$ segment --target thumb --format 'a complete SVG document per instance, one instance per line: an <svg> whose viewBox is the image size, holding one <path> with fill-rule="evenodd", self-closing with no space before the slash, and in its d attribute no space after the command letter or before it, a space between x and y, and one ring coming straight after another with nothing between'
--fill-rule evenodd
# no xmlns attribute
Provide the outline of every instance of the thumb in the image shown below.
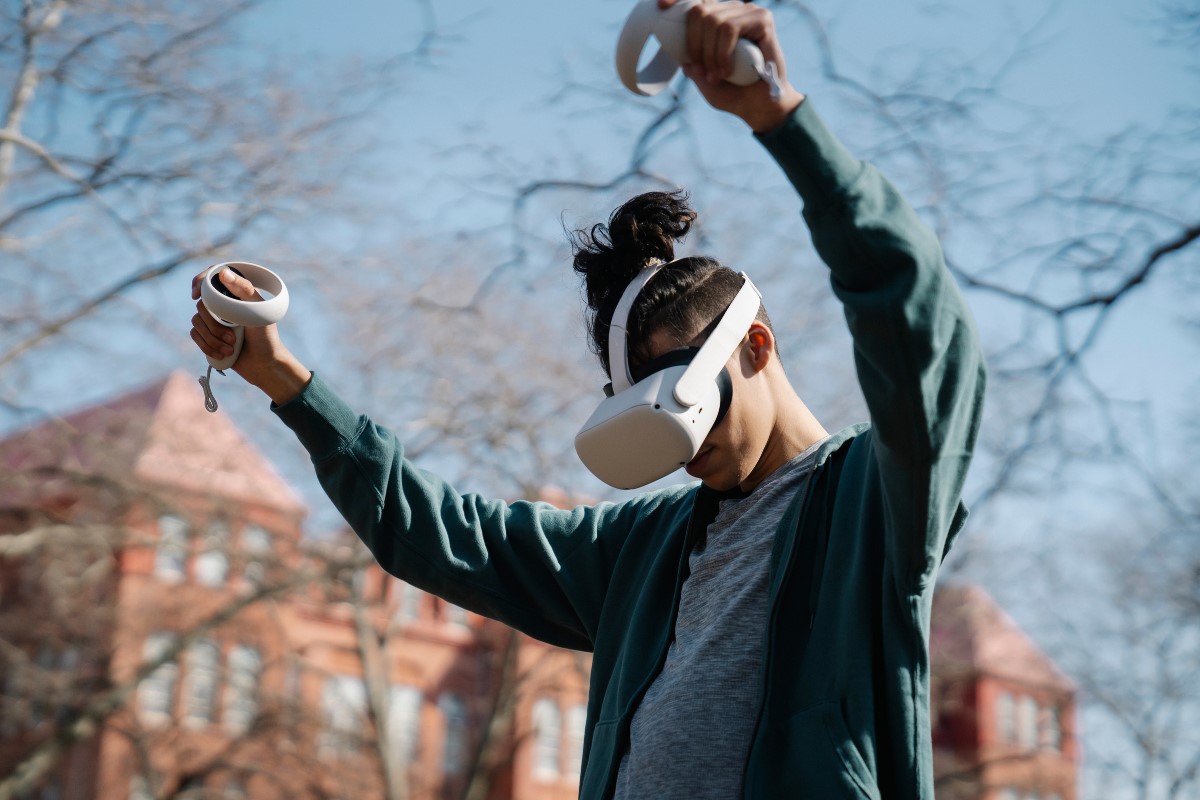
<svg viewBox="0 0 1200 800"><path fill-rule="evenodd" d="M220 281L240 300L257 300L261 298L254 286L250 281L236 272L232 268L226 267L219 272Z"/></svg>

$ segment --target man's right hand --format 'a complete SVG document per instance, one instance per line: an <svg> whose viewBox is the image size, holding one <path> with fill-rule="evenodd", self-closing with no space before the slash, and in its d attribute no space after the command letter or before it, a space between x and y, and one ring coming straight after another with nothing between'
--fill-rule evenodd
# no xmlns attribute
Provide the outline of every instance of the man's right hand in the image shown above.
<svg viewBox="0 0 1200 800"><path fill-rule="evenodd" d="M273 324L265 327L245 327L243 348L232 369L248 382L264 391L276 404L283 404L297 395L311 379L311 372L300 363L283 344L279 336L277 326ZM232 355L233 331L216 321L200 299L200 288L207 269L192 279L192 299L197 300L197 312L192 318L190 336L204 355L219 360ZM219 273L218 279L238 299L252 301L262 299L250 281L226 268Z"/></svg>
<svg viewBox="0 0 1200 800"><path fill-rule="evenodd" d="M702 0L687 12L687 47L690 61L682 68L712 107L741 117L755 132L765 133L781 125L805 98L788 81L786 64L775 29L773 16L767 9L748 3ZM733 69L733 52L740 38L750 40L760 49L765 59L776 66L781 95L773 98L767 84L761 80L749 86L737 86L726 82ZM658 0L659 9L667 9L678 0Z"/></svg>

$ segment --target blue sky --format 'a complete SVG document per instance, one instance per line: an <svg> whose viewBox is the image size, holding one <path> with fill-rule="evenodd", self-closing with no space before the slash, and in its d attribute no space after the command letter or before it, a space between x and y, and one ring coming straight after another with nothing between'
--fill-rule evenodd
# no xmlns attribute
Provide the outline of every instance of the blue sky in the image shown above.
<svg viewBox="0 0 1200 800"><path fill-rule="evenodd" d="M490 144L518 178L530 164L548 174L612 175L627 160L629 143L641 124L666 102L661 97L622 109L602 126L586 114L588 101L608 105L620 91L611 61L617 31L632 4L627 0L573 3L532 0L506 4L468 0L433 4L440 36L428 61L405 69L392 101L375 110L368 127L381 145L375 198L396 220L431 238L502 219L509 207L477 180L480 142ZM869 83L882 77L871 70L903 69L917 53L963 52L994 63L1002 56L998 44L1017 30L1036 28L1028 58L1007 76L1002 86L1006 96L1050 110L1065 130L1097 138L1137 125L1156 127L1173 104L1189 102L1199 88L1196 73L1184 68L1182 49L1161 47L1161 30L1147 23L1155 7L1133 1L1092 3L1064 0L1051 8L1030 0L959 7L930 0L890 3L828 0L811 5L826 20L840 68ZM363 66L411 49L421 27L421 7L414 2L275 0L250 13L239 31L246 50L270 53L302 75L309 61L359 60ZM1137 293L1113 318L1103 340L1108 363L1096 378L1126 400L1148 399L1162 408L1168 425L1189 408L1186 388L1196 385L1193 355L1172 281L1159 281ZM160 343L173 327L161 322L157 342L113 343L128 352L130 368L81 385L74 377L87 359L40 378L57 400L35 399L34 406L56 411L98 398L174 366L195 369L196 355L185 340L166 353ZM847 109L828 102L828 88L820 79L810 30L792 14L782 13L781 30L794 84L810 92L835 130L856 149L872 144L871 135ZM694 105L689 114L698 147L717 164L732 164L779 190L786 190L777 169L749 140L740 122ZM322 343L321 326L294 324L289 339L313 355L315 366L336 357L338 342ZM130 297L132 303L172 309L182 320L190 315L187 298L172 283ZM562 210L570 221L594 219L607 200L571 207L564 202L537 209L552 236ZM1001 336L1012 322L977 305L984 329ZM567 100L550 98L565 78L586 87ZM329 230L328 238L370 238L378 231ZM294 298L298 309L321 300L314 286ZM564 264L555 266L559 289L571 283ZM719 206L720 188L699 187ZM888 173L904 187L915 176ZM1029 164L1015 163L1014 175L1027 173ZM564 340L564 347L579 347L577 338Z"/></svg>
<svg viewBox="0 0 1200 800"><path fill-rule="evenodd" d="M429 65L412 69L391 106L381 116L386 168L397 177L382 199L434 229L476 224L472 216L505 213L502 206L463 204L453 173L476 165L469 156L437 162L433 173L427 154L445 143L477 140L482 125L488 140L519 163L559 150L564 140L586 149L597 171L612 171L627 158L628 139L595 130L588 119L567 113L547 99L565 76L599 91L620 91L610 62L617 31L632 4L626 0L579 3L527 0L506 4L478 2L433 3L441 38ZM1184 69L1181 49L1161 47L1161 29L1149 24L1158 7L1138 2L1020 2L970 5L963 10L949 3L852 1L811 4L825 19L842 69L871 82L871 65L906 65L914 53L962 52L994 63L1002 56L999 44L1017 30L1033 29L1028 57L1005 77L1001 90L1016 101L1048 109L1070 136L1072 127L1096 139L1137 125L1157 127L1171 106L1185 101L1200 89L1196 73ZM245 42L317 57L378 58L409 50L420 27L421 8L409 2L291 0L267 4L247 19ZM1188 370L1163 343L1180 340L1181 324L1169 284L1145 290L1115 317L1104 341L1123 368L1099 377L1135 397L1140 385L1159 386L1164 376ZM780 24L793 82L802 89L815 84L814 100L822 104L820 82L805 79L818 69L807 27L783 11ZM717 114L695 113L692 118L706 147L749 150L741 124ZM820 104L836 131L856 145L856 120L837 108ZM1160 391L1158 402L1169 402L1175 391Z"/></svg>

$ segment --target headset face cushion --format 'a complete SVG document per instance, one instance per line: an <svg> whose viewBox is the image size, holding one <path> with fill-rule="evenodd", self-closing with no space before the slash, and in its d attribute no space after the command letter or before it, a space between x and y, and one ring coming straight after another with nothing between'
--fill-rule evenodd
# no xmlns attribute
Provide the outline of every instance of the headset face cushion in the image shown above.
<svg viewBox="0 0 1200 800"><path fill-rule="evenodd" d="M688 365L700 351L700 347L686 347L668 351L660 355L644 364L630 370L634 383L638 382L655 373L673 366ZM732 398L732 381L727 369L723 367L716 380L720 393L720 405L714 426L720 423L727 412ZM611 397L611 387L606 394Z"/></svg>

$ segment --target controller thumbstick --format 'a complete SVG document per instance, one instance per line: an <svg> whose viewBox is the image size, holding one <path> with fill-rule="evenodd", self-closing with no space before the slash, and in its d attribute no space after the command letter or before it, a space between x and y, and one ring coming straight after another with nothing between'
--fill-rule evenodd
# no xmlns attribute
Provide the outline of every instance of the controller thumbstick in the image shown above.
<svg viewBox="0 0 1200 800"><path fill-rule="evenodd" d="M214 288L222 294L231 298L238 299L219 277L220 271L213 271L209 278L210 282ZM229 266L228 269L240 277L245 278L246 276L236 268Z"/></svg>

